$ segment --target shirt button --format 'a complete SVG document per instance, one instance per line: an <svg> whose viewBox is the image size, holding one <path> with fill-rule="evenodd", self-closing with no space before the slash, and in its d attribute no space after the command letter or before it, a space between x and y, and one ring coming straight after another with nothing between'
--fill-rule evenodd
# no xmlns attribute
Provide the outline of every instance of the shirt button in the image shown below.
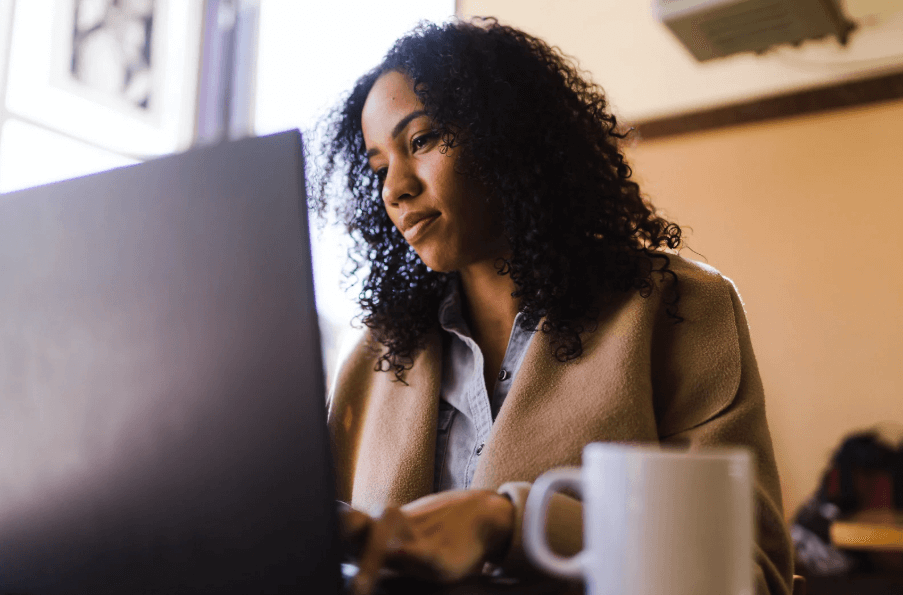
<svg viewBox="0 0 903 595"><path fill-rule="evenodd" d="M477 456L481 455L482 452L484 447L484 444L482 444L478 446L476 450L476 454Z"/></svg>
<svg viewBox="0 0 903 595"><path fill-rule="evenodd" d="M498 375L498 379L499 381L503 381L507 380L510 376L510 374L507 370L503 369L501 369Z"/></svg>

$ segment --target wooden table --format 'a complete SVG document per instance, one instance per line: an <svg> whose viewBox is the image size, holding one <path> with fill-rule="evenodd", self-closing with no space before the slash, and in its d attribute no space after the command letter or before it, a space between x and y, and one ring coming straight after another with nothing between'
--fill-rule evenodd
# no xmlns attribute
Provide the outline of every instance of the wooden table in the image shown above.
<svg viewBox="0 0 903 595"><path fill-rule="evenodd" d="M845 518L836 520L831 526L830 531L831 540L834 545L842 548L889 551L903 551L903 511L885 510L866 510Z"/></svg>

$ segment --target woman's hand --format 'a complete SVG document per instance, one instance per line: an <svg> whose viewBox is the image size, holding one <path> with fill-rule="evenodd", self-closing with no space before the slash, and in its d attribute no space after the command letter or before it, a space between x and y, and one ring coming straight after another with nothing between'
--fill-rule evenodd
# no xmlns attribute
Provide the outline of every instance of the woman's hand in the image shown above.
<svg viewBox="0 0 903 595"><path fill-rule="evenodd" d="M388 567L413 576L443 582L453 582L480 571L485 562L500 559L507 551L513 530L514 507L506 497L487 490L455 490L430 495L398 508L389 506L380 518L373 519L355 510L342 516L348 537L364 542L359 562L359 572L354 581L354 595L370 595L381 567Z"/></svg>

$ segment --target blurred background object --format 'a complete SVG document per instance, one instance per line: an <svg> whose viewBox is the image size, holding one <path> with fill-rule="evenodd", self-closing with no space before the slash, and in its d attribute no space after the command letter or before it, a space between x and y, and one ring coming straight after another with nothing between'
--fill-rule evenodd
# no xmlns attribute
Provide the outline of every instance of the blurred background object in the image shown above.
<svg viewBox="0 0 903 595"><path fill-rule="evenodd" d="M795 573L805 575L812 592L824 595L866 592L877 595L902 592L903 588L903 443L900 428L882 424L870 430L854 432L842 439L823 474L817 490L796 512L791 529L796 555Z"/></svg>
<svg viewBox="0 0 903 595"><path fill-rule="evenodd" d="M799 45L807 40L820 38L833 34L841 44L846 44L848 35L855 25L845 17L836 0L655 0L656 17L668 27L697 60L704 61L746 51L763 52L776 45L787 44Z"/></svg>
<svg viewBox="0 0 903 595"><path fill-rule="evenodd" d="M74 78L88 86L119 97L143 109L147 109L151 100L152 81L151 44L153 29L153 0L121 0L115 3L110 0L77 0L75 7L75 22L73 28L71 72Z"/></svg>
<svg viewBox="0 0 903 595"><path fill-rule="evenodd" d="M53 163L15 157L24 153L33 158L36 145L52 152L46 134L22 145L39 128L105 152L104 165L122 164L187 148L193 140L193 122L197 113L198 59L202 29L203 2L163 0L36 0L7 2L2 6L4 21L12 24L2 43L8 51L3 86L5 91L0 125L13 120L29 125L11 141L0 128L4 157L0 164L0 189L8 190L58 179ZM93 169L83 160L82 174Z"/></svg>

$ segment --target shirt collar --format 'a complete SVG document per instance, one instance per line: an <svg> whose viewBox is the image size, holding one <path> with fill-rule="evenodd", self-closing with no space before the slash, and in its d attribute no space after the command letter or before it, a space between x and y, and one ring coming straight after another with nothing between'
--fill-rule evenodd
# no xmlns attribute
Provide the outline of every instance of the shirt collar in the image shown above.
<svg viewBox="0 0 903 595"><path fill-rule="evenodd" d="M465 337L472 337L463 313L463 298L460 287L460 278L456 273L451 276L450 281L447 285L445 295L440 303L439 312L439 324L446 331L455 333ZM524 315L522 311L517 313L514 323L514 329L519 329ZM532 332L536 331L535 327Z"/></svg>
<svg viewBox="0 0 903 595"><path fill-rule="evenodd" d="M460 280L458 274L453 274L447 286L445 295L439 307L439 322L441 327L448 332L454 332L469 337L470 335L469 329L463 314L463 310L462 297L460 289Z"/></svg>

